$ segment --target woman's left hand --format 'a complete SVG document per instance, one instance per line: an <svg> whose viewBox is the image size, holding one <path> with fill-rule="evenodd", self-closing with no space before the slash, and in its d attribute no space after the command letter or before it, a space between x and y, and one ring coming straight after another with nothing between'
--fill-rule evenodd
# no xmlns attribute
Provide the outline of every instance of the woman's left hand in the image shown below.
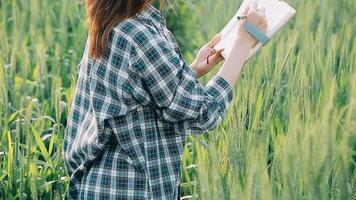
<svg viewBox="0 0 356 200"><path fill-rule="evenodd" d="M212 68L222 61L224 59L221 55L221 53L224 49L217 50L213 48L220 40L222 35L218 34L216 35L215 35L211 41L206 44L200 49L196 58L192 64L191 63L192 68L196 71L196 75L198 79L199 78L207 73L212 70Z"/></svg>

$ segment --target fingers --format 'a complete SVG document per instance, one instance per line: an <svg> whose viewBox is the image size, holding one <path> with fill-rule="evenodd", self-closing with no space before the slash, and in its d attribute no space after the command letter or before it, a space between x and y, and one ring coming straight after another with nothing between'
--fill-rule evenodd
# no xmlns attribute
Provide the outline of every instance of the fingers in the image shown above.
<svg viewBox="0 0 356 200"><path fill-rule="evenodd" d="M252 23L257 25L260 24L262 16L261 18L261 16L259 12L255 9L251 8L247 14L247 21L251 22Z"/></svg>
<svg viewBox="0 0 356 200"><path fill-rule="evenodd" d="M219 33L217 34L216 34L208 44L208 45L210 48L214 48L214 47L221 39L221 34Z"/></svg>
<svg viewBox="0 0 356 200"><path fill-rule="evenodd" d="M217 51L215 55L214 53L214 55L216 58L215 62L216 60L216 64L222 61L223 59L224 61L224 57L222 56L222 52L226 49L221 49Z"/></svg>
<svg viewBox="0 0 356 200"><path fill-rule="evenodd" d="M224 50L225 49L221 49L217 51L214 54L210 55L207 59L207 64L215 65L220 62L224 59L221 55L221 54Z"/></svg>
<svg viewBox="0 0 356 200"><path fill-rule="evenodd" d="M267 23L265 11L265 8L261 8L259 11L259 13L262 19L260 23L260 26L263 32L266 32L267 28Z"/></svg>
<svg viewBox="0 0 356 200"><path fill-rule="evenodd" d="M197 62L198 63L194 64L194 69L195 67L196 71L199 71L200 74L205 74L208 72L215 66L224 59L221 55L222 51L224 51L224 49L219 49L221 50L215 51L215 53L208 55L205 61Z"/></svg>
<svg viewBox="0 0 356 200"><path fill-rule="evenodd" d="M212 49L209 54L208 57L209 57L215 54L216 52L216 50L214 49Z"/></svg>
<svg viewBox="0 0 356 200"><path fill-rule="evenodd" d="M206 60L207 65L208 64L212 64L214 65L219 62L223 59L221 55L221 52L225 49L221 49L217 51L214 47L221 39L221 34L219 33L217 34L216 34L208 44L209 50L209 54Z"/></svg>
<svg viewBox="0 0 356 200"><path fill-rule="evenodd" d="M267 28L267 24L265 12L265 8L263 8L257 9L257 6L253 5L249 10L249 12L247 14L247 21L254 24L260 28L265 32Z"/></svg>

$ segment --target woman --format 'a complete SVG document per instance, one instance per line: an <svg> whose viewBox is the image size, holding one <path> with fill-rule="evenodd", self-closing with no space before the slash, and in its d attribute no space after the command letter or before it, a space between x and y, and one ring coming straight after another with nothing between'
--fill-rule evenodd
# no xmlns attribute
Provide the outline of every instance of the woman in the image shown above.
<svg viewBox="0 0 356 200"><path fill-rule="evenodd" d="M227 58L218 73L204 87L197 79L208 72L222 60L220 54L222 50L213 50L213 46L221 39L217 36L200 50L194 62L190 65L183 59L178 46L171 32L167 30L164 18L158 9L152 6L150 0L85 0L89 25L89 34L83 58L78 67L79 74L74 97L68 121L63 148L64 158L70 179L68 199L179 199L180 166L186 135L203 133L213 129L221 122L233 97L232 91L249 51L258 42L242 28L237 26L240 35L232 52L235 56ZM266 25L263 14L251 7L247 12L247 20L265 31ZM160 0L162 6L165 0Z"/></svg>

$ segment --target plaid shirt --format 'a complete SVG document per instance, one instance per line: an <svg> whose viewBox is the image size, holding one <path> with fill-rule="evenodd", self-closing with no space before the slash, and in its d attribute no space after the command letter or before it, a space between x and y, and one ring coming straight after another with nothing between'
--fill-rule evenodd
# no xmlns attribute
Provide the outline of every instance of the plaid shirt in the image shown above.
<svg viewBox="0 0 356 200"><path fill-rule="evenodd" d="M88 39L82 60L78 66L78 80L66 130L63 148L64 159L70 179L68 195L68 199L177 199L180 180L180 167L184 146L185 138L193 133L200 134L213 129L220 123L233 96L231 88L223 78L215 76L204 86L196 79L196 73L183 59L178 46L171 32L166 28L165 19L157 9L150 5L134 17L125 20L118 24L110 34L107 51L102 59L93 60L88 58Z"/></svg>

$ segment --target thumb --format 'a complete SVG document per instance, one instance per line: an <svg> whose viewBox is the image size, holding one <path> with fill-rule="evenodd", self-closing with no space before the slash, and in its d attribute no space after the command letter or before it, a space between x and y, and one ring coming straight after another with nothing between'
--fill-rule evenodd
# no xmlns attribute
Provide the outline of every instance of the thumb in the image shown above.
<svg viewBox="0 0 356 200"><path fill-rule="evenodd" d="M216 65L217 64L223 60L225 59L221 56L221 54L224 50L225 49L221 49L219 50L215 53L215 54L211 56L211 61L212 65Z"/></svg>

